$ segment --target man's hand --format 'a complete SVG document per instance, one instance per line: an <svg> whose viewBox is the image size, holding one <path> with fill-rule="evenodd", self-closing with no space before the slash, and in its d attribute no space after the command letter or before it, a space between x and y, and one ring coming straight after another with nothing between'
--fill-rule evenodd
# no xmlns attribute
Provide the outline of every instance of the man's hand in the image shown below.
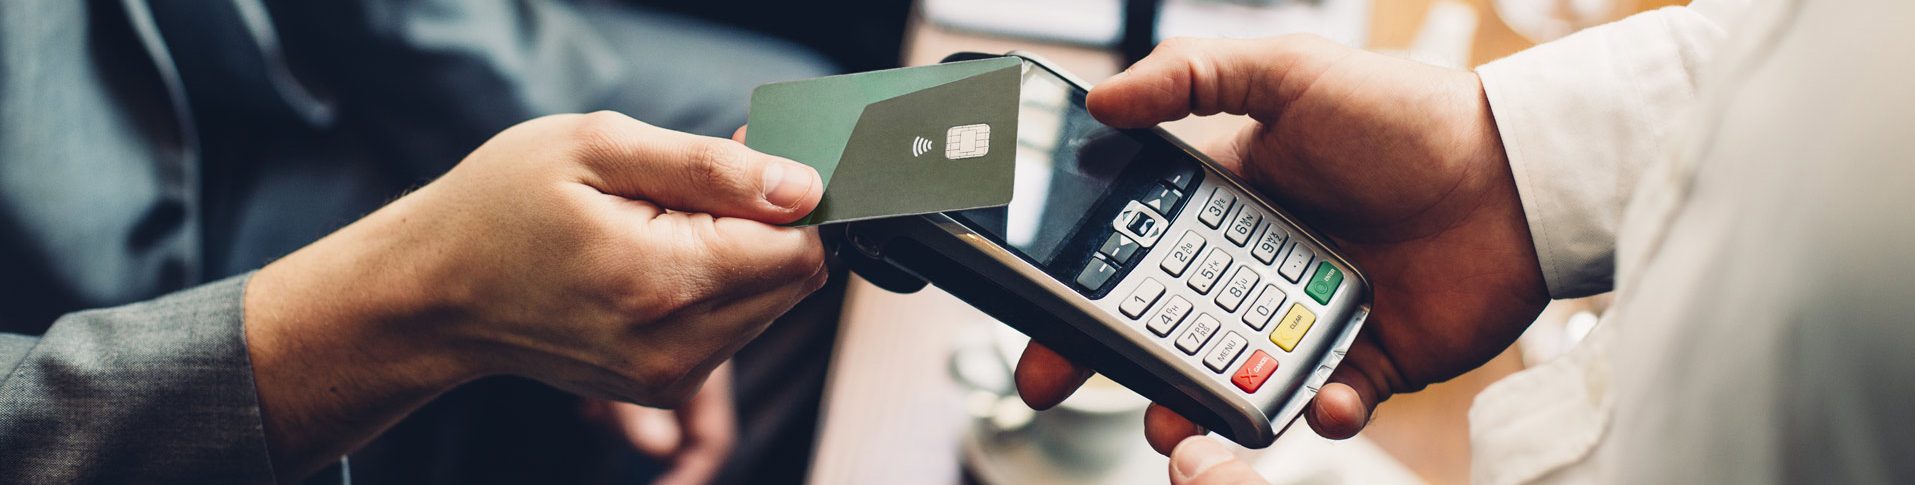
<svg viewBox="0 0 1915 485"><path fill-rule="evenodd" d="M1170 40L1134 67L1096 86L1086 101L1099 120L1118 127L1145 127L1191 115L1246 114L1257 122L1206 152L1293 213L1327 233L1369 278L1375 289L1375 307L1362 334L1304 416L1323 437L1346 438L1363 429L1376 405L1394 393L1415 391L1477 367L1511 344L1549 299L1512 176L1478 78L1471 72L1433 67L1341 46L1310 35L1258 40ZM1040 409L1057 404L1080 384L1089 373L1034 343L1019 363L1016 382L1027 403ZM1147 438L1160 453L1201 429L1169 411L1154 407L1147 415Z"/></svg>
<svg viewBox="0 0 1915 485"><path fill-rule="evenodd" d="M714 481L732 450L736 437L736 411L732 398L730 367L728 363L715 369L697 393L675 410L656 409L628 403L587 399L584 403L584 415L588 420L605 424L608 430L640 453L665 464L665 472L654 480L654 485L704 484Z"/></svg>
<svg viewBox="0 0 1915 485"><path fill-rule="evenodd" d="M356 446L424 402L459 383L495 373L527 376L588 397L670 408L693 394L709 372L827 278L816 231L776 226L809 213L823 192L817 173L804 165L751 151L737 142L661 130L612 112L539 118L508 129L484 144L440 179L255 274L245 297L246 332L275 467L284 478L297 478Z"/></svg>

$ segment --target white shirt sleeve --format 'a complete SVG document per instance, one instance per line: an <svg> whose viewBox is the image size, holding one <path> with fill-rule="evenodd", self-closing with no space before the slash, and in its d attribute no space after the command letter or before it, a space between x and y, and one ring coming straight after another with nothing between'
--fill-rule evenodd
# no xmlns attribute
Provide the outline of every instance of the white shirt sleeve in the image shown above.
<svg viewBox="0 0 1915 485"><path fill-rule="evenodd" d="M1644 13L1549 42L1477 68L1508 157L1551 297L1567 298L1609 291L1613 280L1616 231L1642 168L1651 160L1672 153L1675 128L1696 101L1696 74L1726 36L1724 24L1747 6L1750 0L1697 0L1687 7L1671 7Z"/></svg>

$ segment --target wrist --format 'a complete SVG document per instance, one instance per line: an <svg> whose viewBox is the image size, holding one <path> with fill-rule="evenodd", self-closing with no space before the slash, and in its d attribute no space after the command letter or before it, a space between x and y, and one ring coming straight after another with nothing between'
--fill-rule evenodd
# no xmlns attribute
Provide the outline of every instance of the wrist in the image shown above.
<svg viewBox="0 0 1915 485"><path fill-rule="evenodd" d="M244 301L246 334L256 370L262 381L269 377L260 367L280 364L299 369L300 374L288 376L298 383L317 375L336 375L367 387L367 392L430 397L488 373L471 358L473 352L449 333L452 312L429 290L433 276L428 262L407 259L399 250L417 242L405 240L404 231L387 223L405 208L397 203L262 268L249 280Z"/></svg>
<svg viewBox="0 0 1915 485"><path fill-rule="evenodd" d="M1491 166L1500 167L1500 172L1508 172L1510 162L1504 145L1501 131L1497 124L1484 83L1480 75L1474 71L1466 71L1467 87L1468 98L1476 111L1476 132L1474 138L1480 142L1474 145L1475 149L1474 157ZM1516 188L1511 182L1508 189L1513 192Z"/></svg>
<svg viewBox="0 0 1915 485"><path fill-rule="evenodd" d="M1476 114L1478 134L1474 137L1479 141L1472 156L1483 169L1482 183L1488 184L1487 196L1482 213L1495 222L1489 224L1494 229L1483 231L1488 235L1502 239L1488 247L1504 248L1514 281L1512 287L1522 289L1515 293L1529 300L1544 302L1548 300L1548 289L1517 179L1483 81L1480 75L1474 71L1468 71L1469 92Z"/></svg>
<svg viewBox="0 0 1915 485"><path fill-rule="evenodd" d="M243 300L243 325L262 422L274 468L282 481L297 480L358 447L438 395L481 374L459 350L431 329L436 308L409 287L405 266L392 267L390 255L382 254L378 230L356 223L257 271L248 281Z"/></svg>

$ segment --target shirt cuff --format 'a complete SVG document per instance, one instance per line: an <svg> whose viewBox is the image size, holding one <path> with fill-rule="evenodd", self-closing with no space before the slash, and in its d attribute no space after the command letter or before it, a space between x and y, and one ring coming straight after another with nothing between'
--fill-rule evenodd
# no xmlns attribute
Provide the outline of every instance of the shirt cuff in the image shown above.
<svg viewBox="0 0 1915 485"><path fill-rule="evenodd" d="M1578 297L1608 291L1613 283L1616 232L1627 201L1645 164L1667 153L1669 136L1695 98L1690 62L1697 57L1683 41L1662 42L1678 36L1668 16L1683 14L1662 9L1570 35L1477 68L1508 158L1549 293L1554 298Z"/></svg>

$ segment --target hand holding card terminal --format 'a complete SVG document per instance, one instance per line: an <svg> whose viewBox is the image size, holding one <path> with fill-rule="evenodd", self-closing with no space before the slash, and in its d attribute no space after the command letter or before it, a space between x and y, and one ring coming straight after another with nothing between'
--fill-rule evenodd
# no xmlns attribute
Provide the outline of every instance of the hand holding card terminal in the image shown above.
<svg viewBox="0 0 1915 485"><path fill-rule="evenodd" d="M1022 75L1015 193L1009 206L847 224L853 270L900 282L900 274L929 281L1069 357L1245 446L1266 447L1293 420L1339 362L1368 313L1370 289L1360 273L1326 243L1197 152L1159 130L1115 130L1094 121L1083 108L1084 87L1038 61L1027 59Z"/></svg>

